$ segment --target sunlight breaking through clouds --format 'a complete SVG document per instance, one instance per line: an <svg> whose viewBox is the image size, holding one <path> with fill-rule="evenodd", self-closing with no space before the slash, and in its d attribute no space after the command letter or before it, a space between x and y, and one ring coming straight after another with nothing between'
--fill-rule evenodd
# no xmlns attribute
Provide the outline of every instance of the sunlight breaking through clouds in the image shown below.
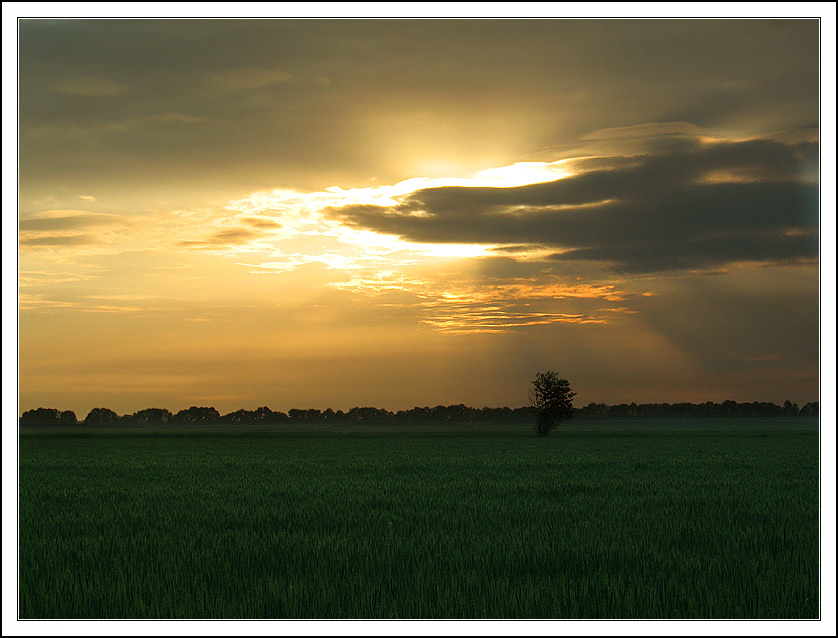
<svg viewBox="0 0 838 638"><path fill-rule="evenodd" d="M180 248L204 250L230 258L254 275L284 275L309 265L318 265L336 273L326 287L361 298L378 307L411 312L416 322L441 332L452 333L500 332L524 327L562 323L610 323L616 314L635 312L627 304L627 294L610 284L570 284L556 276L509 279L500 284L481 281L470 265L453 267L463 272L452 280L450 272L437 270L442 265L478 258L495 258L512 250L516 260L544 259L545 253L536 245L516 246L500 243L437 243L410 241L398 235L352 226L333 211L349 206L374 206L386 211L417 191L445 187L515 188L524 185L551 182L572 176L567 167L572 159L553 162L526 162L485 170L466 178L412 178L395 184L346 189L335 186L309 193L283 189L261 192L230 203L205 227L209 234L203 239L190 238L179 241ZM182 211L185 218L201 215L195 211Z"/></svg>
<svg viewBox="0 0 838 638"><path fill-rule="evenodd" d="M404 266L432 259L472 258L490 255L499 246L485 243L435 243L408 241L396 235L352 227L328 214L327 210L356 205L396 206L402 197L421 189L450 186L505 188L557 180L568 176L567 160L553 162L522 162L507 166L488 169L466 178L411 178L395 184L346 189L336 186L309 193L283 189L255 193L249 197L231 202L211 222L213 233L203 239L192 237L179 241L181 247L207 250L229 256L248 254L268 254L270 258L256 264L249 260L235 263L252 268L253 274L284 273L314 262L339 270L379 269L385 265ZM205 217L201 211L178 211L182 219Z"/></svg>

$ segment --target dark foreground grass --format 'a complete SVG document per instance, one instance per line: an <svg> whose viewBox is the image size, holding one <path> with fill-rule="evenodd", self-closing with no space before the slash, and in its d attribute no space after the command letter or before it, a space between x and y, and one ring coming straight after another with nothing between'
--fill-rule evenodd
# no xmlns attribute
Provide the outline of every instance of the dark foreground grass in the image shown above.
<svg viewBox="0 0 838 638"><path fill-rule="evenodd" d="M25 618L812 618L818 617L818 440L816 428L762 430L756 421L752 428L701 430L565 430L539 440L529 432L455 433L266 434L224 435L211 433L74 436L20 436L20 617Z"/></svg>

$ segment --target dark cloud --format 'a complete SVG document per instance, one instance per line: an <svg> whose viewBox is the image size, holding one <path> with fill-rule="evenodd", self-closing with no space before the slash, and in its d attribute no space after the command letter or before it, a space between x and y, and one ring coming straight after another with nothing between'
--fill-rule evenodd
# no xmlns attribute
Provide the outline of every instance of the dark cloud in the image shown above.
<svg viewBox="0 0 838 638"><path fill-rule="evenodd" d="M399 235L413 241L498 244L510 246L533 245L556 249L553 260L582 260L611 262L619 271L651 271L702 268L734 261L790 260L812 258L817 255L818 185L800 179L801 165L817 157L817 143L786 145L764 139L735 143L692 144L688 149L639 158L634 165L592 170L557 181L510 188L441 187L415 191L393 207L361 205L332 209L330 213L353 225Z"/></svg>
<svg viewBox="0 0 838 638"><path fill-rule="evenodd" d="M661 235L647 241L638 240L617 245L598 248L578 249L552 256L556 261L579 260L616 262L619 270L625 272L648 272L668 270L688 270L709 268L733 261L793 261L811 259L817 256L817 238L811 234L789 236L771 233L744 233L740 235L719 233L714 236L693 239L683 234L675 240L660 241Z"/></svg>

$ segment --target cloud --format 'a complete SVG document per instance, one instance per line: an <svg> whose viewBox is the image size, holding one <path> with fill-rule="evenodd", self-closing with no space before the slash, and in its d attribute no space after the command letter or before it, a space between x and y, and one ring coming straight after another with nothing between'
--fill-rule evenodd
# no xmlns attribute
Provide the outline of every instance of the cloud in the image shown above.
<svg viewBox="0 0 838 638"><path fill-rule="evenodd" d="M178 123L193 124L206 122L209 118L177 112L168 112L154 115L149 118L151 121L155 121L169 123Z"/></svg>
<svg viewBox="0 0 838 638"><path fill-rule="evenodd" d="M84 97L114 97L123 94L131 89L127 86L101 77L79 76L65 76L55 81L51 84L51 88L57 92Z"/></svg>
<svg viewBox="0 0 838 638"><path fill-rule="evenodd" d="M187 240L179 242L179 245L190 247L205 247L228 246L246 243L255 238L259 237L260 233L247 229L229 229L218 231L206 240Z"/></svg>
<svg viewBox="0 0 838 638"><path fill-rule="evenodd" d="M20 237L18 242L22 245L36 247L57 246L79 246L100 243L100 239L92 235L77 234L73 235L50 235L30 237Z"/></svg>
<svg viewBox="0 0 838 638"><path fill-rule="evenodd" d="M45 248L75 248L91 246L102 246L113 243L119 239L120 232L135 224L137 220L120 215L96 213L81 210L65 209L55 209L33 213L18 222L18 240L20 246L34 249Z"/></svg>
<svg viewBox="0 0 838 638"><path fill-rule="evenodd" d="M379 272L359 275L343 282L332 283L330 287L364 298L376 307L379 315L390 313L403 319L408 316L436 331L452 334L497 333L557 324L607 324L613 322L617 315L636 313L632 305L637 303L641 296L618 288L615 284L595 283L567 283L556 276L526 277L496 281L465 278L451 274L428 279L414 278L401 274Z"/></svg>
<svg viewBox="0 0 838 638"><path fill-rule="evenodd" d="M18 282L20 287L41 286L49 286L57 284L63 284L89 280L95 278L93 275L70 272L56 272L44 271L20 270L18 274Z"/></svg>
<svg viewBox="0 0 838 638"><path fill-rule="evenodd" d="M241 218L241 222L248 224L256 228L263 229L274 229L283 227L280 223L270 219L254 217Z"/></svg>
<svg viewBox="0 0 838 638"><path fill-rule="evenodd" d="M281 186L313 191L328 183L346 186L395 182L411 175L462 175L521 160L563 158L585 133L641 122L682 121L709 129L739 131L753 113L748 134L792 128L818 119L818 21L785 20L779 32L774 21L469 21L378 21L192 20L32 21L20 23L21 200L38 199L59 184L103 197L118 183L126 189L116 205L137 209L149 201L180 199L171 206L181 208L234 198L251 191ZM113 98L61 99L51 86L78 92L115 94ZM689 116L683 109L706 101L706 112ZM328 90L314 83L318 75L334 79ZM81 82L100 77L117 86ZM206 117L212 126L190 123L194 117ZM155 127L138 124L158 113ZM731 106L735 107L736 122L730 123ZM719 101L722 90L731 100Z"/></svg>
<svg viewBox="0 0 838 638"><path fill-rule="evenodd" d="M740 142L695 143L676 151L655 153L634 159L634 163L614 162L614 167L600 166L557 181L507 188L483 187L442 187L422 189L402 197L395 206L356 205L330 209L328 213L350 225L395 234L410 241L476 243L515 247L508 254L513 255L523 245L554 250L550 259L607 262L617 271L642 272L703 268L732 262L810 259L817 257L818 185L801 176L801 166L817 158L818 146L812 143L785 144L763 139Z"/></svg>
<svg viewBox="0 0 838 638"><path fill-rule="evenodd" d="M88 313L127 313L150 312L160 312L165 310L164 308L150 307L145 307L134 305L118 305L120 301L136 301L154 298L150 296L89 296L79 299L57 299L44 294L21 293L18 298L18 307L20 311L29 311L52 310L58 309ZM115 301L115 304L107 304L95 303L100 300Z"/></svg>
<svg viewBox="0 0 838 638"><path fill-rule="evenodd" d="M580 136L580 140L605 140L651 138L659 138L664 136L695 137L702 133L702 128L687 122L667 122L665 123L645 123L623 127L616 127L598 130Z"/></svg>
<svg viewBox="0 0 838 638"><path fill-rule="evenodd" d="M213 72L208 75L209 80L218 87L230 91L240 91L258 89L290 81L294 77L289 73L280 69L270 69L250 67L242 67L222 70Z"/></svg>
<svg viewBox="0 0 838 638"><path fill-rule="evenodd" d="M512 329L561 323L590 324L594 323L603 324L608 322L604 319L587 315L578 315L562 313L511 312L507 309L485 308L469 306L465 309L458 308L449 313L441 312L434 313L433 317L421 321L440 331L457 334L486 333L496 333L508 331Z"/></svg>
<svg viewBox="0 0 838 638"><path fill-rule="evenodd" d="M49 231L70 230L95 226L108 226L129 224L130 220L118 215L89 213L84 211L48 211L33 215L27 219L19 220L19 228L20 232L35 231Z"/></svg>

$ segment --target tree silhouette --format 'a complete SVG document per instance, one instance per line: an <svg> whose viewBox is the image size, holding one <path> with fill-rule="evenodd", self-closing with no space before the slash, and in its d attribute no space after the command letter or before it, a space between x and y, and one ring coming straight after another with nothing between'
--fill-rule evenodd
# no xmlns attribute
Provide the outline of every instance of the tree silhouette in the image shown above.
<svg viewBox="0 0 838 638"><path fill-rule="evenodd" d="M131 419L132 423L138 425L164 425L169 423L173 420L173 415L168 409L158 408L147 408L134 413Z"/></svg>
<svg viewBox="0 0 838 638"><path fill-rule="evenodd" d="M38 409L29 410L23 413L20 418L20 425L58 425L62 424L60 411L52 408L36 408Z"/></svg>
<svg viewBox="0 0 838 638"><path fill-rule="evenodd" d="M119 415L115 412L107 408L93 408L86 417L84 421L85 425L111 425L116 424L119 420Z"/></svg>
<svg viewBox="0 0 838 638"><path fill-rule="evenodd" d="M816 418L819 414L819 403L815 401L800 406L788 400L781 406L766 402L738 403L734 401L694 403L638 403L609 405L604 403L592 403L575 409L570 401L574 395L566 381L553 372L539 374L530 393L531 405L519 408L499 407L472 408L462 404L419 407L395 412L371 407L354 407L345 413L341 410L291 409L288 414L261 407L254 410L241 409L221 416L215 408L193 406L176 414L162 408L149 408L121 416L108 408L95 408L80 422L73 411L41 408L24 411L19 418L20 426L72 426L81 425L114 426L163 426L183 424L203 425L219 423L239 425L261 425L287 423L306 424L381 424L392 425L426 423L516 423L531 422L534 416L542 436L570 417L588 421L693 418L756 418L789 417ZM565 399L552 406L558 410L548 410L548 388L554 384L553 393Z"/></svg>
<svg viewBox="0 0 838 638"><path fill-rule="evenodd" d="M576 393L571 391L568 381L559 377L557 373L550 371L536 374L536 379L532 382L533 388L530 393L530 402L536 413L536 424L535 428L538 436L545 436L562 422L572 419L575 413L572 403L572 400Z"/></svg>
<svg viewBox="0 0 838 638"><path fill-rule="evenodd" d="M73 411L66 410L60 413L60 421L61 425L69 425L73 426L78 425L78 421L76 416Z"/></svg>
<svg viewBox="0 0 838 638"><path fill-rule="evenodd" d="M213 424L219 422L220 418L219 412L214 407L201 407L193 406L188 409L182 410L175 414L172 420L176 423L191 425L200 425Z"/></svg>

